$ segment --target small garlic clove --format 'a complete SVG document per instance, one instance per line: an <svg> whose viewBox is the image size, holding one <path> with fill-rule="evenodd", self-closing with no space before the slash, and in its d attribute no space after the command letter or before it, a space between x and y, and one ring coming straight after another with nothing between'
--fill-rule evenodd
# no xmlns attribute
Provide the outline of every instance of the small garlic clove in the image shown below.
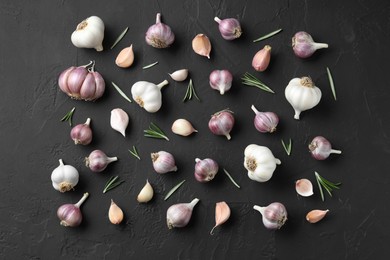
<svg viewBox="0 0 390 260"><path fill-rule="evenodd" d="M253 58L252 63L252 67L257 71L262 72L266 70L270 62L271 56L271 49L272 49L270 45L265 45L264 48L257 52Z"/></svg>
<svg viewBox="0 0 390 260"><path fill-rule="evenodd" d="M168 73L173 80L180 82L185 80L188 76L188 69L181 69L176 71L171 74Z"/></svg>
<svg viewBox="0 0 390 260"><path fill-rule="evenodd" d="M123 221L124 216L123 212L119 206L112 200L111 199L111 204L109 209L108 216L111 223L116 225L119 224Z"/></svg>
<svg viewBox="0 0 390 260"><path fill-rule="evenodd" d="M147 180L145 185L138 195L137 197L137 201L140 203L146 203L150 201L153 197L154 193L153 189L151 185Z"/></svg>
<svg viewBox="0 0 390 260"><path fill-rule="evenodd" d="M119 67L123 68L127 68L131 66L133 64L134 58L133 46L131 45L128 47L123 49L118 55L115 61L116 65Z"/></svg>
<svg viewBox="0 0 390 260"><path fill-rule="evenodd" d="M206 35L202 34L197 34L199 35L196 35L192 42L192 47L195 53L196 53L199 55L207 57L209 59L210 59L211 45L211 43L209 39Z"/></svg>
<svg viewBox="0 0 390 260"><path fill-rule="evenodd" d="M306 220L310 223L316 223L323 219L325 217L329 210L328 209L326 210L313 210L306 214Z"/></svg>
<svg viewBox="0 0 390 260"><path fill-rule="evenodd" d="M304 197L308 197L312 195L313 195L313 187L311 181L307 179L299 179L301 180L297 180L295 184L296 192L300 195Z"/></svg>
<svg viewBox="0 0 390 260"><path fill-rule="evenodd" d="M188 120L184 119L177 119L173 124L171 128L172 132L178 135L184 136L188 136L194 132L198 132L192 125Z"/></svg>
<svg viewBox="0 0 390 260"><path fill-rule="evenodd" d="M118 108L111 110L111 116L110 121L111 127L115 130L119 132L125 137L125 132L129 122L129 118L126 112L123 110L119 108Z"/></svg>

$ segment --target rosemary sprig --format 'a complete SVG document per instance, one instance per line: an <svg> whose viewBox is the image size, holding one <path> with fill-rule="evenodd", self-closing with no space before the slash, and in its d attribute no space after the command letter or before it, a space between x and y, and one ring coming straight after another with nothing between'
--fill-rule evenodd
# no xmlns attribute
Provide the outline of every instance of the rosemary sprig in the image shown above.
<svg viewBox="0 0 390 260"><path fill-rule="evenodd" d="M240 187L235 181L232 176L228 173L226 169L223 169L223 170L228 177L234 185L238 188L240 188Z"/></svg>
<svg viewBox="0 0 390 260"><path fill-rule="evenodd" d="M103 192L104 193L108 192L109 190L113 189L118 186L124 182L124 180L119 180L119 176L112 176L105 185Z"/></svg>
<svg viewBox="0 0 390 260"><path fill-rule="evenodd" d="M194 95L195 97L198 101L201 101L196 93L195 89L193 85L192 79L190 79L189 84L188 84L186 93L182 101L184 102L188 100L191 100Z"/></svg>
<svg viewBox="0 0 390 260"><path fill-rule="evenodd" d="M135 146L133 144L132 150L128 149L130 150L128 150L130 153L131 154L136 158L139 160L141 160L141 159Z"/></svg>
<svg viewBox="0 0 390 260"><path fill-rule="evenodd" d="M322 201L324 201L325 200L324 195L324 193L322 189L323 188L327 191L330 196L332 197L332 193L333 189L340 189L340 187L339 186L343 183L337 182L339 183L334 183L324 178L316 172L315 171L315 175L317 183L319 188Z"/></svg>
<svg viewBox="0 0 390 260"><path fill-rule="evenodd" d="M160 139L164 139L168 141L170 141L169 140L165 133L156 125L152 122L151 121L149 128L149 129L144 130L144 136L147 137Z"/></svg>
<svg viewBox="0 0 390 260"><path fill-rule="evenodd" d="M74 107L60 120L61 122L66 121L68 122L71 127L72 125L72 117L75 110L75 107Z"/></svg>
<svg viewBox="0 0 390 260"><path fill-rule="evenodd" d="M147 69L152 67L158 64L158 61L157 61L153 63L145 66L141 69Z"/></svg>
<svg viewBox="0 0 390 260"><path fill-rule="evenodd" d="M168 192L164 198L165 201L178 189L181 187L186 180L184 180L182 181L176 185Z"/></svg>
<svg viewBox="0 0 390 260"><path fill-rule="evenodd" d="M283 139L281 141L283 147L288 156L290 156L292 147L292 141L290 137L289 141L290 142L286 145Z"/></svg>
<svg viewBox="0 0 390 260"><path fill-rule="evenodd" d="M120 95L124 98L129 102L132 103L132 102L128 96L113 82L111 82L111 83Z"/></svg>
<svg viewBox="0 0 390 260"><path fill-rule="evenodd" d="M283 30L281 29L277 29L279 30L276 30L259 38L252 41L254 42L258 42L264 40L273 36L277 34Z"/></svg>
<svg viewBox="0 0 390 260"><path fill-rule="evenodd" d="M120 42L127 32L129 28L127 26L117 38L113 44L110 49L112 49Z"/></svg>
<svg viewBox="0 0 390 260"><path fill-rule="evenodd" d="M256 87L264 91L271 93L275 93L274 91L267 86L257 78L249 73L247 72L246 72L241 79L244 81L242 83L245 85Z"/></svg>
<svg viewBox="0 0 390 260"><path fill-rule="evenodd" d="M337 100L335 88L333 78L330 70L327 66L326 68L329 81L333 96L335 101Z"/></svg>

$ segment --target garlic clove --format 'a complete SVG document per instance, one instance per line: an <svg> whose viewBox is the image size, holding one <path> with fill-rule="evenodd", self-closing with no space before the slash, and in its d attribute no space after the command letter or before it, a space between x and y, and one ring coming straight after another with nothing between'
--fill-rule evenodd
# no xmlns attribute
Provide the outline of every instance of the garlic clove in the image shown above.
<svg viewBox="0 0 390 260"><path fill-rule="evenodd" d="M271 46L267 45L265 45L264 48L257 52L253 58L252 63L252 67L257 71L258 71L262 72L266 70L270 62L271 56Z"/></svg>
<svg viewBox="0 0 390 260"><path fill-rule="evenodd" d="M188 120L184 119L177 119L172 125L171 129L173 133L183 136L188 136L194 132L198 132L192 125Z"/></svg>
<svg viewBox="0 0 390 260"><path fill-rule="evenodd" d="M295 186L296 192L300 195L304 197L308 197L312 195L313 195L313 187L311 181L307 179L301 179L296 181Z"/></svg>
<svg viewBox="0 0 390 260"><path fill-rule="evenodd" d="M127 68L129 67L133 64L134 60L134 56L133 47L131 44L129 47L123 49L118 55L115 61L116 65L119 67L123 68Z"/></svg>
<svg viewBox="0 0 390 260"><path fill-rule="evenodd" d="M125 137L125 132L129 122L129 118L126 112L123 110L119 108L118 108L111 110L111 116L110 121L111 127L115 130L119 132Z"/></svg>
<svg viewBox="0 0 390 260"><path fill-rule="evenodd" d="M111 199L111 203L108 214L109 219L111 223L116 225L121 223L123 220L124 216L123 212L119 206Z"/></svg>
<svg viewBox="0 0 390 260"><path fill-rule="evenodd" d="M188 69L181 69L176 71L171 74L168 73L173 80L180 82L185 80L188 76Z"/></svg>
<svg viewBox="0 0 390 260"><path fill-rule="evenodd" d="M195 53L196 53L199 55L207 57L209 59L210 59L211 45L211 43L209 39L206 35L202 34L197 34L199 35L196 35L192 42L192 47Z"/></svg>
<svg viewBox="0 0 390 260"><path fill-rule="evenodd" d="M147 180L145 185L140 192L137 197L137 201L140 203L146 203L148 202L153 198L154 192L152 187L148 181L149 180Z"/></svg>
<svg viewBox="0 0 390 260"><path fill-rule="evenodd" d="M325 217L329 210L328 209L326 210L313 210L306 214L306 220L310 223L316 223L323 219Z"/></svg>

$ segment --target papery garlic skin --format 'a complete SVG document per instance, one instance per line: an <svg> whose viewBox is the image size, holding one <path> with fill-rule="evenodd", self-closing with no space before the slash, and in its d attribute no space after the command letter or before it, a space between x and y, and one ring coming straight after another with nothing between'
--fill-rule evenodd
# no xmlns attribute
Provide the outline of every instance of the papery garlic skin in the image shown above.
<svg viewBox="0 0 390 260"><path fill-rule="evenodd" d="M251 144L246 147L244 154L244 166L248 171L248 177L252 180L259 182L265 182L269 180L272 176L275 169L277 165L281 164L281 161L279 159L275 158L270 149L264 146L260 146L255 144Z"/></svg>
<svg viewBox="0 0 390 260"><path fill-rule="evenodd" d="M308 147L311 154L314 159L319 160L324 160L328 158L332 153L336 154L340 154L343 153L339 150L332 149L331 143L324 137L322 136L316 136L311 142Z"/></svg>
<svg viewBox="0 0 390 260"><path fill-rule="evenodd" d="M127 113L122 109L118 108L111 110L110 124L112 128L120 133L125 137L126 136L125 132L129 123L129 117Z"/></svg>
<svg viewBox="0 0 390 260"><path fill-rule="evenodd" d="M226 70L215 70L210 73L209 79L209 83L211 87L212 88L219 91L221 95L230 90L232 83L233 77L230 71Z"/></svg>
<svg viewBox="0 0 390 260"><path fill-rule="evenodd" d="M72 139L75 143L77 146L77 144L86 145L90 144L92 140L92 131L90 127L90 124L91 120L89 117L86 122L83 124L79 124L72 128L70 135Z"/></svg>
<svg viewBox="0 0 390 260"><path fill-rule="evenodd" d="M146 203L150 201L153 197L154 196L154 192L153 188L149 182L148 180L147 180L145 185L140 192L137 197L137 201L140 203Z"/></svg>
<svg viewBox="0 0 390 260"><path fill-rule="evenodd" d="M307 213L306 218L306 220L310 223L316 223L323 219L327 214L329 212L328 208L327 210L313 210Z"/></svg>
<svg viewBox="0 0 390 260"><path fill-rule="evenodd" d="M272 133L276 131L276 128L279 122L279 117L273 112L262 112L258 111L254 105L252 105L251 108L254 112L256 115L254 119L254 125L257 130L262 133Z"/></svg>
<svg viewBox="0 0 390 260"><path fill-rule="evenodd" d="M102 19L96 16L91 16L78 24L76 30L72 33L71 38L73 45L79 48L95 48L98 52L103 50L102 44L104 36L104 31L105 27Z"/></svg>
<svg viewBox="0 0 390 260"><path fill-rule="evenodd" d="M134 58L133 45L129 45L131 46L125 48L118 54L116 59L115 62L118 67L122 68L126 68L130 67L133 63L134 62Z"/></svg>
<svg viewBox="0 0 390 260"><path fill-rule="evenodd" d="M171 206L168 208L166 216L167 220L167 225L169 229L185 227L189 222L191 218L194 206L199 202L199 199L195 198L189 203L183 203L175 204Z"/></svg>
<svg viewBox="0 0 390 260"><path fill-rule="evenodd" d="M234 125L235 121L233 114L233 112L228 110L223 110L219 112L218 112L213 115L209 121L208 126L211 132L216 135L223 135L230 141L231 137L230 133Z"/></svg>
<svg viewBox="0 0 390 260"><path fill-rule="evenodd" d="M192 47L195 53L199 55L207 57L209 60L210 58L210 54L212 47L211 48L211 43L208 37L204 34L199 34L195 36L192 42Z"/></svg>
<svg viewBox="0 0 390 260"><path fill-rule="evenodd" d="M59 161L60 165L52 171L51 178L52 184L54 188L55 189L63 193L64 192L72 190L77 184L79 180L79 174L76 168L70 165L64 165L64 164L61 158Z"/></svg>
<svg viewBox="0 0 390 260"><path fill-rule="evenodd" d="M188 120L184 119L178 119L174 121L171 128L172 132L178 135L184 136L188 136L195 132L198 132L192 125Z"/></svg>
<svg viewBox="0 0 390 260"><path fill-rule="evenodd" d="M188 76L188 69L181 69L176 71L171 74L168 73L172 79L178 82L185 81Z"/></svg>
<svg viewBox="0 0 390 260"><path fill-rule="evenodd" d="M252 62L252 67L257 71L263 72L264 71L268 68L270 62L271 56L271 46L267 45L265 45L263 49L259 50L254 56Z"/></svg>
<svg viewBox="0 0 390 260"><path fill-rule="evenodd" d="M168 80L164 80L164 81L157 85L146 81L139 81L134 84L131 89L132 97L135 102L141 107L145 109L148 113L155 113L161 108L162 104L162 95L161 90L164 86L168 84Z"/></svg>
<svg viewBox="0 0 390 260"><path fill-rule="evenodd" d="M166 48L170 46L174 41L175 40L175 36L170 27L167 25L161 22L161 14L157 12L156 19L156 23L148 28L145 38L147 44L150 45L155 48Z"/></svg>
<svg viewBox="0 0 390 260"><path fill-rule="evenodd" d="M285 96L287 100L293 108L295 112L294 118L298 120L300 119L300 112L308 110L314 107L320 102L322 94L320 89L314 85L313 81L308 77L303 77L301 78L295 78L290 81L285 90Z"/></svg>
<svg viewBox="0 0 390 260"><path fill-rule="evenodd" d="M90 193L86 192L80 200L75 204L65 204L61 206L57 209L57 215L60 220L61 220L60 225L68 227L75 227L80 225L83 219L80 207L88 197Z"/></svg>
<svg viewBox="0 0 390 260"><path fill-rule="evenodd" d="M177 167L175 164L175 160L172 154L169 153L164 151L159 151L159 152L151 154L152 161L153 163L153 167L156 172L160 174L163 174L174 171L177 171Z"/></svg>
<svg viewBox="0 0 390 260"><path fill-rule="evenodd" d="M234 18L227 18L222 20L217 17L213 18L219 25L219 30L221 34L222 37L226 40L233 40L238 38L241 36L242 32L240 24L238 20Z"/></svg>
<svg viewBox="0 0 390 260"><path fill-rule="evenodd" d="M284 225L287 219L287 211L285 207L282 203L276 202L275 202L265 207L261 207L256 205L253 208L258 211L262 214L262 219L264 226L268 229L273 229L271 230L279 229Z"/></svg>
<svg viewBox="0 0 390 260"><path fill-rule="evenodd" d="M308 58L313 55L316 50L324 48L328 48L328 44L324 43L315 43L311 35L306 32L302 31L300 31L295 34L292 39L292 47L294 52L297 57L302 58Z"/></svg>
<svg viewBox="0 0 390 260"><path fill-rule="evenodd" d="M118 158L116 157L108 157L103 151L99 150L95 150L90 153L88 157L85 158L85 165L90 168L91 171L96 172L101 172L106 169L107 165L111 163L118 160Z"/></svg>
<svg viewBox="0 0 390 260"><path fill-rule="evenodd" d="M196 162L194 175L196 180L203 183L208 182L214 179L215 176L218 172L219 168L218 164L215 160L208 158L202 160L196 157L195 162Z"/></svg>
<svg viewBox="0 0 390 260"><path fill-rule="evenodd" d="M124 214L121 208L111 199L111 203L109 209L108 216L109 220L112 224L116 225L120 224L123 220L124 218Z"/></svg>

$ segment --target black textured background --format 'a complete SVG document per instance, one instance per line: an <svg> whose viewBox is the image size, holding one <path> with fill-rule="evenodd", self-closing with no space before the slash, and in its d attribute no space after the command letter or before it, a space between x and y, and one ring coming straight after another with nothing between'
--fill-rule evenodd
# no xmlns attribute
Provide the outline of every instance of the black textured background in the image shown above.
<svg viewBox="0 0 390 260"><path fill-rule="evenodd" d="M72 1L62 0L22 1L0 0L0 76L1 82L0 109L0 167L0 259L239 259L382 259L389 254L389 163L390 145L388 113L390 97L388 71L390 20L390 4L387 0L309 1L266 0L228 1L118 1ZM58 89L57 80L60 73L70 66L85 64L95 59L97 69L106 81L106 91L103 98L95 102L72 101ZM284 89L291 78L310 75L324 95L316 108L303 113L300 121L293 120L293 111L284 96ZM170 84L163 89L163 107L158 113L150 114L123 99L109 83L114 80L129 96L131 85L140 79L158 83L168 78ZM243 150L250 143L266 145L282 162L268 183L256 183L249 179L243 166ZM98 15L105 23L104 51L99 53L91 49L77 49L70 43L70 36L78 23L91 15ZM143 33L154 23L156 12L162 12L162 21L171 26L177 38L171 49L159 50L146 45ZM50 175L61 157L66 164L74 165L80 171L80 182L74 191L62 194L52 189ZM211 157L230 172L241 186L238 190L221 171L211 183L201 184L192 177L195 157ZM254 204L267 205L275 200L284 203L289 213L289 219L283 228L275 232L266 230L262 223L260 214L252 209ZM168 230L165 219L166 209L174 203L191 201L195 196L200 199L189 225L184 229ZM327 42L331 48L319 51L310 59L302 60L295 57L290 47L292 34L301 30L309 32L317 42ZM72 121L77 125L91 116L94 139L91 145L84 147L74 145L69 137L70 127L59 119L73 107L77 107ZM91 194L81 209L85 218L79 228L66 228L59 225L55 210L62 204L76 202L86 190ZM212 113L228 107L235 112L236 123L230 141L210 133L206 125ZM271 135L259 134L253 126L252 103L260 110L277 112L281 121L277 132ZM326 161L314 161L307 151L307 145L316 134L327 137L335 148L343 151L342 156L333 156ZM161 150L168 151L175 155L179 172L160 176L153 171L149 153ZM244 32L241 38L231 42L222 40L213 16L239 18ZM83 158L95 149L101 149L111 156L118 156L119 161L110 165L103 173L93 173L83 165ZM213 69L229 69L234 75L233 88L222 97L208 86L208 76ZM181 103L188 83L174 83L166 73L187 67L202 102L192 101ZM126 139L109 127L110 110L118 107L124 109L131 117ZM315 182L314 171L333 181L342 181L342 188L322 202ZM252 56L267 43L273 47L270 67L263 73L254 72L251 66ZM231 206L232 214L228 222L216 230L214 237L208 234L214 223L215 203L224 200ZM191 39L198 33L208 34L213 46L210 60L195 54L191 47ZM187 118L200 132L188 138L176 136L169 129L176 118ZM245 71L252 72L276 91L274 95L240 84L240 78ZM130 44L134 45L135 63L130 69L120 69L113 64L117 53ZM111 198L125 211L126 219L122 225L116 226L109 223L107 215ZM296 196L294 180L308 178L314 183L315 195L307 198ZM147 179L153 184L156 194L151 204L139 205L135 198ZM152 120L168 133L170 141L147 139L142 134ZM305 221L306 212L313 209L330 209L329 215L321 222L313 225ZM107 193L101 193L105 183L112 175L118 175L127 182ZM326 66L331 67L339 100L333 100L326 73ZM170 188L183 179L188 181L167 202L162 199ZM282 33L260 43L252 43L253 39L282 27ZM281 138L293 140L292 155L287 157L281 145ZM127 25L130 31L112 51L108 48ZM142 158L140 162L126 151L136 144ZM145 71L141 67L159 60L158 65Z"/></svg>

